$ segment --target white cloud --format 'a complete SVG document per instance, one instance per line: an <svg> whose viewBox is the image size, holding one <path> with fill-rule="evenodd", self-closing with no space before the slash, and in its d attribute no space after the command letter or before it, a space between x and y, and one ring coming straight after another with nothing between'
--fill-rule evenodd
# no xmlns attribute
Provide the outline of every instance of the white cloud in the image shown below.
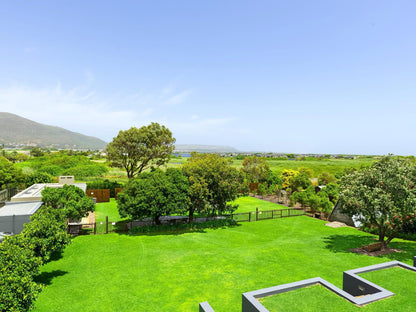
<svg viewBox="0 0 416 312"><path fill-rule="evenodd" d="M68 88L58 83L56 85L39 88L21 85L16 85L8 87L0 87L0 111L13 113L40 123L58 126L81 133L98 137L107 141L111 141L113 137L117 135L118 131L128 129L133 126L139 127L154 121L164 124L169 127L177 138L182 137L181 141L193 140L198 142L198 135L202 140L208 136L219 135L227 129L234 120L233 118L210 118L199 116L197 108L193 107L188 117L181 112L188 110L184 106L178 109L177 105L186 106L186 100L191 93L191 89L179 90L171 85L152 92L142 90L128 94L117 94L110 97L104 97L91 87L94 81L94 75L86 70L86 84Z"/></svg>
<svg viewBox="0 0 416 312"><path fill-rule="evenodd" d="M59 83L55 86L51 87L37 88L22 86L14 86L7 88L0 88L0 111L10 112L41 123L63 127L70 130L81 132L84 134L96 136L108 140L117 133L119 129L127 128L148 116L148 109L135 110L120 108L115 104L101 98L92 90L86 90L80 87L69 89L65 89Z"/></svg>

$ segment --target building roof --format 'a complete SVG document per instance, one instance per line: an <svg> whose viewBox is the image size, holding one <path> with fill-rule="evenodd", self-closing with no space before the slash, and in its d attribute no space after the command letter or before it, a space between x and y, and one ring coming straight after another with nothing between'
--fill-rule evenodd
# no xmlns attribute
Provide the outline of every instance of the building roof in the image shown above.
<svg viewBox="0 0 416 312"><path fill-rule="evenodd" d="M40 184L34 184L28 188L17 194L11 198L11 202L18 202L37 201L41 201L42 197L41 193L43 189L47 187L54 188L62 188L64 184L54 183L50 183L44 184L46 183ZM72 184L80 188L85 192L86 190L86 183L76 183Z"/></svg>
<svg viewBox="0 0 416 312"><path fill-rule="evenodd" d="M1 208L0 209L0 217L6 216L21 215L32 215L42 206L43 202L39 201L34 201L36 202L7 202L5 206Z"/></svg>

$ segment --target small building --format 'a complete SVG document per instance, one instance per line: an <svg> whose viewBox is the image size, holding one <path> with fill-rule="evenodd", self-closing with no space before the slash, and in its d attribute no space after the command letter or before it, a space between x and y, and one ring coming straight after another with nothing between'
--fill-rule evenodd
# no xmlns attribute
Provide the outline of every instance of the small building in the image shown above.
<svg viewBox="0 0 416 312"><path fill-rule="evenodd" d="M18 202L37 201L41 201L42 197L41 193L46 187L53 188L61 188L65 185L73 185L78 187L82 189L85 194L86 190L86 183L74 183L74 176L60 176L59 179L59 183L44 183L34 184L26 189L17 194L11 198L11 202Z"/></svg>
<svg viewBox="0 0 416 312"><path fill-rule="evenodd" d="M348 215L344 212L340 203L339 200L338 200L333 209L328 219L331 222L336 221L344 223L350 226L356 227L357 228L361 226L362 224L359 220L358 216L356 215L352 216L352 217Z"/></svg>
<svg viewBox="0 0 416 312"><path fill-rule="evenodd" d="M0 209L0 233L4 233L13 235L18 234L23 230L23 225L30 222L30 217L41 207L43 203L39 201L35 201L33 202L6 202L5 206Z"/></svg>

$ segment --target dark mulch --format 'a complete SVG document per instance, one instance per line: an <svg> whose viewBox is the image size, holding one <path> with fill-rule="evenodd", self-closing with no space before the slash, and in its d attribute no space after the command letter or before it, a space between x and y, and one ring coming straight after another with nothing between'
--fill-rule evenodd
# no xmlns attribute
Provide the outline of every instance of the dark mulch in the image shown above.
<svg viewBox="0 0 416 312"><path fill-rule="evenodd" d="M403 252L403 250L386 247L385 249L369 252L368 252L364 249L361 247L357 248L348 250L355 253L357 253L362 254L370 256L381 256L393 253L399 252Z"/></svg>

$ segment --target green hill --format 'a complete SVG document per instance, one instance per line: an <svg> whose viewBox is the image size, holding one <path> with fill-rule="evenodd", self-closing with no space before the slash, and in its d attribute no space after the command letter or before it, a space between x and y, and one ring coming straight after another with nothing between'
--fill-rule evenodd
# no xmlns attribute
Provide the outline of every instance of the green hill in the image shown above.
<svg viewBox="0 0 416 312"><path fill-rule="evenodd" d="M88 149L101 149L105 148L107 143L102 140L95 137L85 135L67 130L61 127L51 126L39 123L33 121L14 114L4 112L0 112L0 143L10 147L27 146L33 146L55 148Z"/></svg>

